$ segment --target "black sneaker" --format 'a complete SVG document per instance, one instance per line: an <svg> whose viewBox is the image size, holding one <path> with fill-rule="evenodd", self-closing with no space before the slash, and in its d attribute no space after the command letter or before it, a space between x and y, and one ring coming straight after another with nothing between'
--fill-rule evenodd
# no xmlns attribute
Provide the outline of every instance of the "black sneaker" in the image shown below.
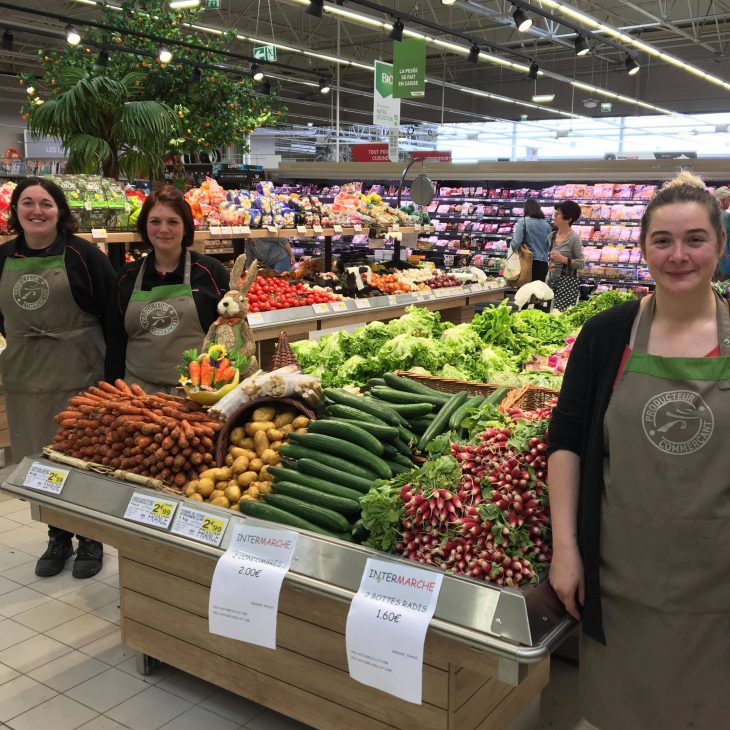
<svg viewBox="0 0 730 730"><path fill-rule="evenodd" d="M47 549L37 562L35 569L35 574L40 577L50 577L61 573L65 566L66 561L73 555L74 551L72 543L70 538L61 538L51 537Z"/></svg>
<svg viewBox="0 0 730 730"><path fill-rule="evenodd" d="M99 573L102 567L103 549L102 543L90 539L79 537L78 543L78 548L72 570L72 577L82 579L89 578Z"/></svg>

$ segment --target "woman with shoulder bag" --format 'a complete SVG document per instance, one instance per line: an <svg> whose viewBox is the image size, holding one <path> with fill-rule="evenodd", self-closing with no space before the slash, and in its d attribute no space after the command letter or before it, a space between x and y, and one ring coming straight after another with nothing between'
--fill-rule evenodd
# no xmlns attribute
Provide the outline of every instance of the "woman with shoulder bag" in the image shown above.
<svg viewBox="0 0 730 730"><path fill-rule="evenodd" d="M549 238L550 247L547 283L555 293L554 308L559 309L564 309L575 304L579 294L579 285L577 279L577 272L582 269L584 264L582 243L579 236L572 230L572 226L581 216L581 208L574 200L566 200L556 205L552 222L556 230Z"/></svg>
<svg viewBox="0 0 730 730"><path fill-rule="evenodd" d="M528 198L525 203L524 210L524 217L519 219L516 224L513 232L511 247L514 251L518 251L523 243L529 248L533 256L531 281L545 281L548 269L549 238L552 232L550 224L545 220L545 216L540 206L534 198Z"/></svg>

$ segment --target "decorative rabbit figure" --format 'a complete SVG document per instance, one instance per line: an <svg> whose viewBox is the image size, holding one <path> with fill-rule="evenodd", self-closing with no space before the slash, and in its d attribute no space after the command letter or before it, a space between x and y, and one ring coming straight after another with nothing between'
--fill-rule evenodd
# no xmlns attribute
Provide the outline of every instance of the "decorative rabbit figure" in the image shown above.
<svg viewBox="0 0 730 730"><path fill-rule="evenodd" d="M257 275L257 265L256 260L245 273L245 278L241 281L245 263L245 255L239 255L236 260L231 271L230 288L223 296L217 307L219 316L211 325L206 335L203 346L206 350L212 344L221 344L230 354L239 354L249 358L249 364L245 372L241 372L241 378L245 377L256 371L259 367L255 356L256 348L252 331L247 321L248 305L246 296Z"/></svg>

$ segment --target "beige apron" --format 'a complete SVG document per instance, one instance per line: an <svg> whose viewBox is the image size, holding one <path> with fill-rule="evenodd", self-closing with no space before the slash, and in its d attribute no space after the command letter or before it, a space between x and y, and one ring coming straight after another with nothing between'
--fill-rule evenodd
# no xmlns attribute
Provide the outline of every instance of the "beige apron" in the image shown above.
<svg viewBox="0 0 730 730"><path fill-rule="evenodd" d="M712 730L730 727L730 454L727 447L730 430L730 318L726 301L717 298L717 320L721 357L702 358L667 358L646 354L655 303L652 296L640 317L632 353L614 391L604 421L606 452L601 521L601 596L606 646L584 636L581 648L581 703L584 716L601 730Z"/></svg>
<svg viewBox="0 0 730 730"><path fill-rule="evenodd" d="M103 378L104 353L105 349L102 328L97 317L80 309L73 297L62 252L59 256L43 256L6 259L0 282L0 308L4 316L7 346L0 359L6 392L7 410L13 460L38 452L51 441L58 428L51 417L63 410L72 396Z"/></svg>
<svg viewBox="0 0 730 730"><path fill-rule="evenodd" d="M147 259L140 267L126 312L124 322L128 340L126 352L125 379L128 383L136 383L148 393L175 390L180 376L177 370L185 350L201 348L205 335L202 328L190 285L191 265L190 252L185 250L184 280L182 284L158 286L149 291L141 290Z"/></svg>

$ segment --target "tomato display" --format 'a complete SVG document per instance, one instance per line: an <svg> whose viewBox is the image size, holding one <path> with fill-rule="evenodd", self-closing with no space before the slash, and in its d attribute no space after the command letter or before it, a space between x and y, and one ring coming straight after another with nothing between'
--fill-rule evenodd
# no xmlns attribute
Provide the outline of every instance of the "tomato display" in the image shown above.
<svg viewBox="0 0 730 730"><path fill-rule="evenodd" d="M343 298L321 289L313 289L301 283L292 283L276 277L262 277L258 276L247 294L247 299L250 312L255 313L315 304L339 301Z"/></svg>

